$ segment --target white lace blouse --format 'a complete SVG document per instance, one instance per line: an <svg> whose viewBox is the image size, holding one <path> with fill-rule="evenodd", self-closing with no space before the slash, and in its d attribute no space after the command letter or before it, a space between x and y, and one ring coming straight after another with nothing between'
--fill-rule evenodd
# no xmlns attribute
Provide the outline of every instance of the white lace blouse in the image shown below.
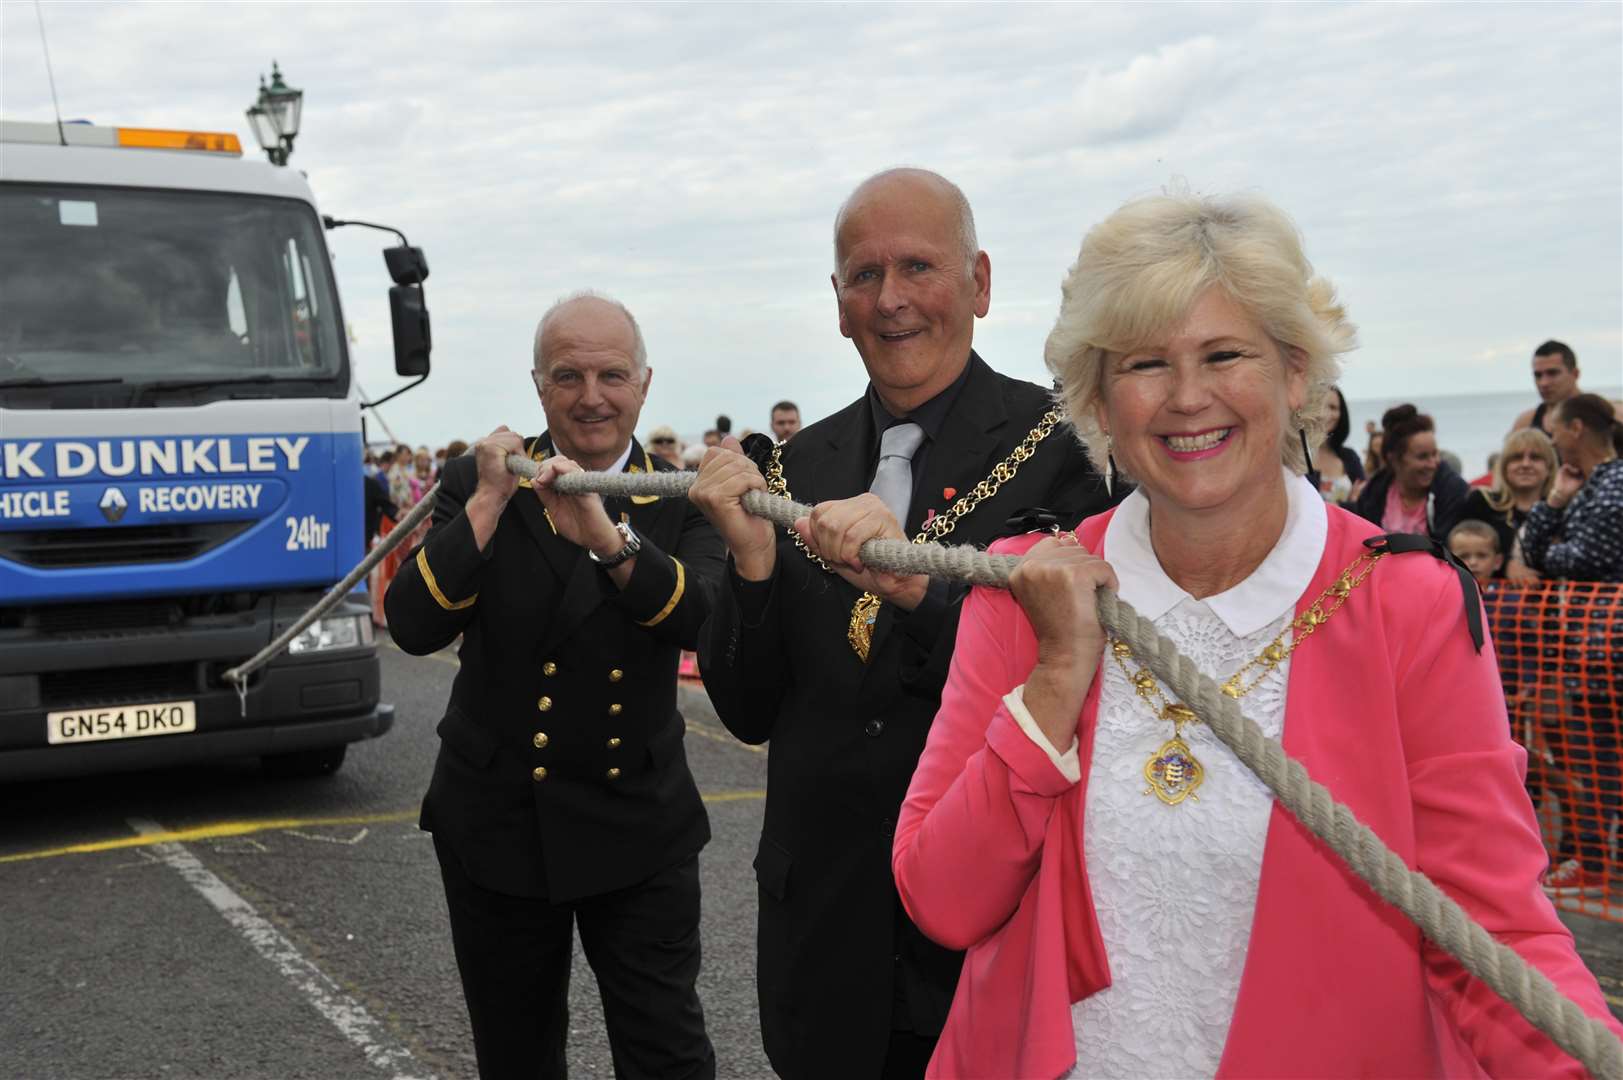
<svg viewBox="0 0 1623 1080"><path fill-rule="evenodd" d="M1226 1040L1246 955L1272 801L1265 788L1203 724L1185 726L1183 738L1206 772L1197 798L1169 807L1147 792L1143 765L1174 729L1145 706L1117 665L1106 656L1085 805L1084 855L1113 985L1071 1006L1078 1058L1070 1077L1209 1077L1215 1074ZM1121 581L1121 595L1219 683L1253 657L1286 627L1317 566L1325 544L1327 517L1322 500L1305 480L1287 473L1289 505L1285 529L1275 547L1251 577L1224 593L1199 602L1175 585L1159 566L1149 539L1149 501L1139 492L1124 501L1106 530L1104 551ZM1288 660L1245 696L1241 707L1271 738L1283 735ZM1057 755L1024 708L1019 689L1008 697L1014 717L1072 780L1081 779L1076 746Z"/></svg>

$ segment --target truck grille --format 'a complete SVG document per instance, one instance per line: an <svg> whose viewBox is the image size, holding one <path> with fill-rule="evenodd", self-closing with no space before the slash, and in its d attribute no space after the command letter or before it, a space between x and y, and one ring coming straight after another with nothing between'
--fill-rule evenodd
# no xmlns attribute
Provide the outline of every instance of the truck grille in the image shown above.
<svg viewBox="0 0 1623 1080"><path fill-rule="evenodd" d="M253 521L134 526L120 528L66 529L0 533L0 557L29 566L46 569L181 561L194 558L245 531Z"/></svg>
<svg viewBox="0 0 1623 1080"><path fill-rule="evenodd" d="M38 608L36 628L41 633L56 636L117 636L124 632L144 630L166 630L182 618L181 606L174 600L166 600L130 601L62 605Z"/></svg>
<svg viewBox="0 0 1623 1080"><path fill-rule="evenodd" d="M196 662L77 671L49 672L39 675L42 704L47 709L55 708L120 704L149 700L192 697L198 693Z"/></svg>

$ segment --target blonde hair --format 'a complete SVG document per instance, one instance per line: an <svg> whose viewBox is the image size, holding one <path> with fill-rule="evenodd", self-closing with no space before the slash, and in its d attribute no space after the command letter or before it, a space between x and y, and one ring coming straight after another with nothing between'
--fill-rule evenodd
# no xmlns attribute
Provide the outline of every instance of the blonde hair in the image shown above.
<svg viewBox="0 0 1623 1080"><path fill-rule="evenodd" d="M1205 290L1216 285L1263 326L1276 344L1297 349L1306 357L1307 394L1298 416L1314 448L1324 439L1327 400L1340 376L1339 355L1355 347L1355 331L1329 282L1314 275L1293 222L1283 211L1259 196L1202 197L1185 191L1131 200L1086 233L1079 256L1063 280L1060 313L1045 345L1045 362L1059 384L1057 392L1092 460L1102 467L1109 444L1097 418L1106 355L1138 349L1181 320ZM1299 439L1284 426L1296 418L1282 418L1282 461L1298 475L1308 468Z"/></svg>
<svg viewBox="0 0 1623 1080"><path fill-rule="evenodd" d="M1508 516L1516 501L1507 480L1506 469L1509 459L1527 450L1534 450L1547 466L1546 475L1539 493L1540 501L1548 496L1559 468L1559 460L1552 440L1539 428L1523 428L1510 433L1505 439L1491 471L1492 477L1491 485L1484 498L1490 508Z"/></svg>

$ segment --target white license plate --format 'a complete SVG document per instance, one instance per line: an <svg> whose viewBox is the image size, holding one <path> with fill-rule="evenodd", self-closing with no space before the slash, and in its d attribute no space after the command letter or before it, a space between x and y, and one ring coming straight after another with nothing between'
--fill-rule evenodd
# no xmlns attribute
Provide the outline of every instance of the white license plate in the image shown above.
<svg viewBox="0 0 1623 1080"><path fill-rule="evenodd" d="M179 701L60 711L47 713L47 737L50 744L75 743L191 732L196 730L195 702Z"/></svg>

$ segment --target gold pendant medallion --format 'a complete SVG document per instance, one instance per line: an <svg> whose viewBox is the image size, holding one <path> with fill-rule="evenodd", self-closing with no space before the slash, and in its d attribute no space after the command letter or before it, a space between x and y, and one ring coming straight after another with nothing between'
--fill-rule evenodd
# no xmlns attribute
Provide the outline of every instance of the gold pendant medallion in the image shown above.
<svg viewBox="0 0 1623 1080"><path fill-rule="evenodd" d="M848 631L848 642L864 664L868 662L875 625L882 602L875 594L865 592L857 601L853 607Z"/></svg>
<svg viewBox="0 0 1623 1080"><path fill-rule="evenodd" d="M1149 787L1144 793L1153 794L1166 805L1173 806L1191 798L1199 801L1195 793L1204 780L1204 770L1186 743L1175 735L1151 754L1142 772Z"/></svg>

